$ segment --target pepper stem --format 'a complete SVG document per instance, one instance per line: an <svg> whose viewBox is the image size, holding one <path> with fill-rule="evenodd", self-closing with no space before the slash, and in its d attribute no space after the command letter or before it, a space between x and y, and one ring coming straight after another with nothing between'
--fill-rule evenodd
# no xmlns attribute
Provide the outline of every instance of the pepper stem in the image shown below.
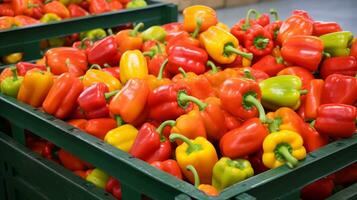
<svg viewBox="0 0 357 200"><path fill-rule="evenodd" d="M142 55L147 56L151 58L155 55L155 52L152 50L148 51L142 53L144 54Z"/></svg>
<svg viewBox="0 0 357 200"><path fill-rule="evenodd" d="M17 72L17 68L15 67L11 67L10 69L12 73L13 79L13 81L17 81L18 79Z"/></svg>
<svg viewBox="0 0 357 200"><path fill-rule="evenodd" d="M262 123L265 123L266 121L265 111L262 105L255 97L251 95L247 95L244 99L244 101L253 105L256 107L259 113L259 118Z"/></svg>
<svg viewBox="0 0 357 200"><path fill-rule="evenodd" d="M165 121L162 123L160 125L156 130L160 135L161 140L164 139L165 139L163 135L163 130L167 125L168 127L168 125L172 127L173 126L176 124L176 121L172 120L168 120L166 121Z"/></svg>
<svg viewBox="0 0 357 200"><path fill-rule="evenodd" d="M279 14L278 14L277 10L273 9L269 9L271 10L269 11L271 15L275 18L275 22L276 21L280 20Z"/></svg>
<svg viewBox="0 0 357 200"><path fill-rule="evenodd" d="M308 90L304 89L306 90L301 90L299 91L300 95L306 95L308 92Z"/></svg>
<svg viewBox="0 0 357 200"><path fill-rule="evenodd" d="M191 36L194 38L198 38L197 37L200 31L202 24L202 19L200 18L196 18L196 27L194 31Z"/></svg>
<svg viewBox="0 0 357 200"><path fill-rule="evenodd" d="M276 132L280 130L280 128L279 128L282 122L282 120L279 116L278 118L276 118L272 120L268 123L268 128L270 133Z"/></svg>
<svg viewBox="0 0 357 200"><path fill-rule="evenodd" d="M102 70L101 66L97 64L95 64L91 65L92 66L88 69L95 69Z"/></svg>
<svg viewBox="0 0 357 200"><path fill-rule="evenodd" d="M184 78L187 78L187 75L185 71L182 67L179 67L178 69L181 74L182 74Z"/></svg>
<svg viewBox="0 0 357 200"><path fill-rule="evenodd" d="M276 63L281 64L284 62L283 58L280 56L275 58L276 62Z"/></svg>
<svg viewBox="0 0 357 200"><path fill-rule="evenodd" d="M113 96L114 96L121 90L113 90L115 91L108 92L104 94L105 99L107 100Z"/></svg>
<svg viewBox="0 0 357 200"><path fill-rule="evenodd" d="M250 70L246 69L243 70L244 74L244 78L251 79L252 80L256 80L254 76L252 74Z"/></svg>
<svg viewBox="0 0 357 200"><path fill-rule="evenodd" d="M189 95L184 91L180 91L178 94L178 95L177 99L180 105L185 105L189 102L193 102L194 103L198 106L200 111L204 110L207 106L207 103L202 102L202 101L195 97Z"/></svg>
<svg viewBox="0 0 357 200"><path fill-rule="evenodd" d="M108 35L114 35L113 30L110 28L108 28L107 31Z"/></svg>
<svg viewBox="0 0 357 200"><path fill-rule="evenodd" d="M132 31L130 31L129 35L133 37L136 37L140 29L142 29L144 27L144 23L140 23L136 25Z"/></svg>
<svg viewBox="0 0 357 200"><path fill-rule="evenodd" d="M200 184L200 180L196 169L195 169L193 165L190 165L186 166L186 169L192 172L192 173L194 177L194 185L197 189L198 188Z"/></svg>
<svg viewBox="0 0 357 200"><path fill-rule="evenodd" d="M121 116L117 115L115 115L115 119L118 127L122 126L125 122L124 121Z"/></svg>
<svg viewBox="0 0 357 200"><path fill-rule="evenodd" d="M288 147L284 145L283 145L278 148L278 151L281 155L286 161L286 163L290 168L294 168L298 163L298 160L294 157L293 157L289 151Z"/></svg>
<svg viewBox="0 0 357 200"><path fill-rule="evenodd" d="M158 76L157 75L157 80L162 80L163 78L163 74L164 70L167 65L168 61L168 59L165 59L163 63L161 64Z"/></svg>
<svg viewBox="0 0 357 200"><path fill-rule="evenodd" d="M210 73L213 74L217 73L218 72L218 68L213 62L209 60L209 62L208 60L206 65L211 68L211 69Z"/></svg>
<svg viewBox="0 0 357 200"><path fill-rule="evenodd" d="M331 57L331 54L325 51L323 51L322 54L324 57L329 58Z"/></svg>
<svg viewBox="0 0 357 200"><path fill-rule="evenodd" d="M314 128L316 121L317 120L314 120L310 122L309 125L311 128Z"/></svg>
<svg viewBox="0 0 357 200"><path fill-rule="evenodd" d="M251 53L249 53L243 52L233 47L233 45L229 44L224 47L224 52L225 54L229 54L234 53L250 60L254 59L253 58L253 54Z"/></svg>
<svg viewBox="0 0 357 200"><path fill-rule="evenodd" d="M251 15L257 15L257 11L254 9L249 9L247 13L245 18L245 22L242 26L242 30L246 31L250 26L250 19Z"/></svg>
<svg viewBox="0 0 357 200"><path fill-rule="evenodd" d="M265 49L268 43L269 43L269 39L267 38L260 37L255 39L254 40L254 46L259 49Z"/></svg>
<svg viewBox="0 0 357 200"><path fill-rule="evenodd" d="M187 154L189 154L193 152L198 151L202 149L202 146L199 144L195 144L188 138L180 134L176 133L171 133L173 134L170 134L169 138L171 142L175 141L177 139L181 140L188 145L188 147L186 151Z"/></svg>
<svg viewBox="0 0 357 200"><path fill-rule="evenodd" d="M158 54L162 54L162 50L160 45L157 41L155 44L155 45L157 49Z"/></svg>

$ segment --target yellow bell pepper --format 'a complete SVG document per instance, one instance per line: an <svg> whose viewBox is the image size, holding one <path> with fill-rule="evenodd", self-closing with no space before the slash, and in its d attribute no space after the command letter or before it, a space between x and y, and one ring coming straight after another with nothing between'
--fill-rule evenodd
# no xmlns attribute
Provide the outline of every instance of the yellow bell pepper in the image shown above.
<svg viewBox="0 0 357 200"><path fill-rule="evenodd" d="M122 56L120 62L120 78L123 83L125 83L130 79L135 78L144 79L148 74L147 60L146 59L142 52L138 50L127 50Z"/></svg>
<svg viewBox="0 0 357 200"><path fill-rule="evenodd" d="M27 72L20 87L17 97L18 100L23 102L29 104L34 107L38 107L41 106L47 95L53 83L54 79L52 73L48 71L45 72L40 70L34 69L36 70L31 70Z"/></svg>
<svg viewBox="0 0 357 200"><path fill-rule="evenodd" d="M191 165L197 170L200 179L202 183L207 184L211 184L212 178L212 171L215 164L218 160L218 156L214 147L206 138L202 137L196 137L193 141L184 136L176 133L172 133L169 137L171 142L177 139L181 140L185 143L183 143L177 147L175 152L177 161L185 177L193 184L195 183L194 177L192 173L186 170L186 166Z"/></svg>
<svg viewBox="0 0 357 200"><path fill-rule="evenodd" d="M264 165L269 168L275 168L280 166L285 163L291 168L295 167L298 163L298 160L303 160L306 156L306 150L303 145L303 140L301 136L297 133L293 131L287 130L281 130L281 131L270 133L265 139L263 143L263 148L264 152L262 158Z"/></svg>
<svg viewBox="0 0 357 200"><path fill-rule="evenodd" d="M83 79L82 81L84 86L87 87L88 87L96 83L101 82L107 85L109 89L109 91L112 91L120 89L122 86L119 80L110 74L106 72L102 71L99 65L93 65L86 73L83 77ZM94 68L98 68L99 69L94 69Z"/></svg>
<svg viewBox="0 0 357 200"><path fill-rule="evenodd" d="M207 30L208 28L217 24L218 20L217 21L216 11L213 9L207 6L201 5L194 5L188 7L183 10L183 18L184 16L183 22L183 26L184 30L191 33L192 31L194 36L195 36L200 32Z"/></svg>
<svg viewBox="0 0 357 200"><path fill-rule="evenodd" d="M224 29L225 30L229 32L230 30L229 26L223 23L219 22L220 23L217 23L216 27L217 26Z"/></svg>
<svg viewBox="0 0 357 200"><path fill-rule="evenodd" d="M229 64L235 61L237 55L241 55L243 57L252 60L253 54L240 51L237 48L239 44L238 40L229 32L222 28L217 26L212 26L207 30L199 35L199 39L201 44L206 50L211 57L217 62L221 64Z"/></svg>
<svg viewBox="0 0 357 200"><path fill-rule="evenodd" d="M126 152L129 152L134 142L137 135L138 131L135 127L129 124L125 124L109 131L105 136L104 141L116 147L117 148L122 150Z"/></svg>
<svg viewBox="0 0 357 200"><path fill-rule="evenodd" d="M3 57L3 62L6 64L13 64L18 62L22 60L23 56L23 54L21 53L13 53L8 55L7 55Z"/></svg>

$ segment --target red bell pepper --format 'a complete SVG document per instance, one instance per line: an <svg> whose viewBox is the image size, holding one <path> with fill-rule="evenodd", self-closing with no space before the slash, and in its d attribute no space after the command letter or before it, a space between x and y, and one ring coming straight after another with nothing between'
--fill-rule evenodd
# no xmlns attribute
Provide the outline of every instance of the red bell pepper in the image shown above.
<svg viewBox="0 0 357 200"><path fill-rule="evenodd" d="M229 131L239 127L240 125L241 127L241 120L236 117L232 115L228 112L224 110L222 110L224 115L225 123L225 125L227 129L227 131Z"/></svg>
<svg viewBox="0 0 357 200"><path fill-rule="evenodd" d="M187 86L180 85L176 84L172 84L168 85L165 85L158 87L149 93L147 104L150 109L149 118L161 122L167 120L173 120L184 114L192 109L192 104L185 105L181 105L177 100L178 94L182 91L186 91L189 95L190 92Z"/></svg>
<svg viewBox="0 0 357 200"><path fill-rule="evenodd" d="M89 49L90 49L91 46L93 46L93 42L90 40L86 38L81 41L74 42L72 45L72 47L80 50L87 54Z"/></svg>
<svg viewBox="0 0 357 200"><path fill-rule="evenodd" d="M177 178L182 180L182 174L179 166L176 160L168 159L170 160L162 161L163 162L158 161L152 162L151 165L155 167L172 175L176 177Z"/></svg>
<svg viewBox="0 0 357 200"><path fill-rule="evenodd" d="M303 17L309 20L314 21L308 12L304 10L300 10L296 9L297 10L293 10L292 15L298 15Z"/></svg>
<svg viewBox="0 0 357 200"><path fill-rule="evenodd" d="M162 132L164 127L169 124L166 123L168 122L164 122L156 129L152 124L148 123L143 124L141 128L139 129L138 134L129 152L133 156L142 160L149 163L157 161L164 161L170 158L171 154L171 144L169 140L163 136Z"/></svg>
<svg viewBox="0 0 357 200"><path fill-rule="evenodd" d="M184 31L183 24L182 22L171 22L173 23L169 23L161 26L165 30L167 34L165 38L165 39L167 42L171 40L171 39L179 34Z"/></svg>
<svg viewBox="0 0 357 200"><path fill-rule="evenodd" d="M330 139L326 136L318 132L308 123L303 123L301 126L299 134L303 137L303 142L305 149L306 147L307 152L311 152L324 146L328 144L329 140Z"/></svg>
<svg viewBox="0 0 357 200"><path fill-rule="evenodd" d="M200 47L200 43L198 39L191 37L189 33L185 31L181 31L176 33L167 40L166 51L166 52L170 52L173 47L179 45L188 45L198 47Z"/></svg>
<svg viewBox="0 0 357 200"><path fill-rule="evenodd" d="M15 16L18 15L26 15L31 16L33 13L33 7L36 5L32 5L32 1L28 0L12 0L12 7L14 11Z"/></svg>
<svg viewBox="0 0 357 200"><path fill-rule="evenodd" d="M268 130L258 118L251 118L243 123L241 126L226 133L221 139L219 144L222 155L232 158L244 157L254 153L260 150L262 146L264 139L268 134Z"/></svg>
<svg viewBox="0 0 357 200"><path fill-rule="evenodd" d="M70 16L70 12L65 5L60 2L61 1L54 0L47 3L45 3L44 8L44 13L53 13L62 18L62 19L69 18Z"/></svg>
<svg viewBox="0 0 357 200"><path fill-rule="evenodd" d="M244 45L247 50L254 54L254 56L263 56L271 53L272 52L274 43L273 42L270 33L263 28L262 26L258 25L253 25L246 31L244 39Z"/></svg>
<svg viewBox="0 0 357 200"><path fill-rule="evenodd" d="M318 114L314 126L319 133L335 138L341 138L350 137L354 134L356 130L356 126L355 122L357 115L357 108L354 106L343 104L323 104L318 109Z"/></svg>
<svg viewBox="0 0 357 200"><path fill-rule="evenodd" d="M108 1L107 1L111 10L114 11L122 10L123 8L123 7L122 3L118 0L110 0Z"/></svg>
<svg viewBox="0 0 357 200"><path fill-rule="evenodd" d="M103 13L108 12L111 10L109 5L107 1L105 0L91 0L89 3L89 12L92 14L99 14Z"/></svg>
<svg viewBox="0 0 357 200"><path fill-rule="evenodd" d="M331 196L333 192L334 187L334 183L332 179L328 178L322 178L302 188L301 193L301 198L304 200L323 200Z"/></svg>
<svg viewBox="0 0 357 200"><path fill-rule="evenodd" d="M260 149L260 150L253 154L249 156L249 161L254 170L254 175L259 174L268 170L270 169L264 165L263 160L262 162L263 149Z"/></svg>
<svg viewBox="0 0 357 200"><path fill-rule="evenodd" d="M289 38L285 39L281 50L281 54L285 61L289 62L295 65L303 67L311 71L316 71L320 62L322 58L322 53L324 48L324 44L320 38L313 36L295 35L297 36L290 36Z"/></svg>
<svg viewBox="0 0 357 200"><path fill-rule="evenodd" d="M104 93L110 92L109 91L108 86L103 83L99 82L92 85L84 90L79 96L77 100L79 106L83 111L87 119L99 118L104 117L108 117L109 115L109 108L108 108L106 99Z"/></svg>
<svg viewBox="0 0 357 200"><path fill-rule="evenodd" d="M237 68L238 73L238 77L246 78L249 79L254 80L259 83L260 82L265 79L269 78L269 75L263 71L261 70L253 69L250 67L246 67L242 68Z"/></svg>
<svg viewBox="0 0 357 200"><path fill-rule="evenodd" d="M307 89L310 82L310 81L314 79L314 77L311 73L311 72L304 68L300 67L296 67L292 66L294 67L288 67L280 71L277 75L295 75L299 77L301 79L302 83L302 89Z"/></svg>
<svg viewBox="0 0 357 200"><path fill-rule="evenodd" d="M286 67L283 63L283 61L282 57L275 57L271 55L267 55L263 57L258 61L252 65L252 69L264 71L266 73L270 76L275 76L275 75Z"/></svg>
<svg viewBox="0 0 357 200"><path fill-rule="evenodd" d="M4 3L0 4L0 16L9 16L11 17L15 15L15 13L12 7L12 4L10 3Z"/></svg>
<svg viewBox="0 0 357 200"><path fill-rule="evenodd" d="M24 76L28 70L29 72L30 70L35 68L41 70L46 71L46 66L44 65L40 65L27 62L20 62L16 64L17 71L17 75L22 76Z"/></svg>
<svg viewBox="0 0 357 200"><path fill-rule="evenodd" d="M267 13L263 13L257 12L256 15L256 20L257 24L258 24L263 27L268 26L266 25L270 24L270 18L268 14Z"/></svg>
<svg viewBox="0 0 357 200"><path fill-rule="evenodd" d="M33 9L32 15L29 16L32 17L36 19L41 19L44 14L44 7L43 0L33 0L29 2L33 3L29 5L34 8Z"/></svg>
<svg viewBox="0 0 357 200"><path fill-rule="evenodd" d="M311 33L315 36L319 36L330 33L335 32L343 31L342 30L342 29L338 23L334 22L328 22L318 21L314 21L313 24L313 33Z"/></svg>
<svg viewBox="0 0 357 200"><path fill-rule="evenodd" d="M94 44L88 51L88 62L91 64L97 64L101 66L105 64L109 64L111 66L117 66L119 62L120 56L117 50L118 46L115 40L114 36L109 36L107 37L102 39L94 43Z"/></svg>
<svg viewBox="0 0 357 200"><path fill-rule="evenodd" d="M317 115L317 111L321 103L321 98L324 85L324 81L321 79L313 79L315 80L311 80L308 88L308 92L305 98L305 104L304 102L305 110L305 118L310 119L315 119Z"/></svg>
<svg viewBox="0 0 357 200"><path fill-rule="evenodd" d="M334 74L341 74L349 76L355 76L357 72L357 58L353 56L340 56L342 57L337 57L327 58L324 60L320 69L320 73L322 77L322 78L326 79L329 75Z"/></svg>
<svg viewBox="0 0 357 200"><path fill-rule="evenodd" d="M113 195L116 199L121 200L122 198L121 186L120 182L116 179L112 177L111 176L106 184L105 189L105 190Z"/></svg>
<svg viewBox="0 0 357 200"><path fill-rule="evenodd" d="M200 48L190 45L176 45L178 46L173 46L169 53L168 51L169 56L168 59L169 61L167 67L168 71L172 74L176 74L180 73L179 68L181 67L187 72L193 72L196 74L201 74L205 72L206 70L206 63L208 60L208 55L206 51Z"/></svg>
<svg viewBox="0 0 357 200"><path fill-rule="evenodd" d="M357 101L357 79L354 77L337 74L332 74L325 79L325 82L322 94L322 104L332 103L336 103L352 105Z"/></svg>
<svg viewBox="0 0 357 200"><path fill-rule="evenodd" d="M81 160L75 156L68 152L63 149L60 149L57 153L59 159L62 165L66 168L72 171L83 170L91 167L91 165Z"/></svg>
<svg viewBox="0 0 357 200"><path fill-rule="evenodd" d="M85 129L87 124L87 120L85 119L72 119L66 122L69 124L70 124L75 127L83 131L85 131Z"/></svg>
<svg viewBox="0 0 357 200"><path fill-rule="evenodd" d="M252 26L258 23L257 22L256 20L250 20L251 15L256 14L257 12L257 11L253 9L249 9L247 13L245 19L242 19L231 28L230 32L238 39L240 44L244 44L244 40L246 31Z"/></svg>
<svg viewBox="0 0 357 200"><path fill-rule="evenodd" d="M70 4L68 7L68 9L70 13L71 18L80 17L89 15L89 13L84 9L78 5L76 4Z"/></svg>
<svg viewBox="0 0 357 200"><path fill-rule="evenodd" d="M273 9L271 9L269 13L275 17L275 21L265 26L264 29L270 33L272 39L276 44L278 34L281 26L283 22L283 21L280 20L277 12Z"/></svg>
<svg viewBox="0 0 357 200"><path fill-rule="evenodd" d="M105 135L111 130L117 127L117 121L111 118L99 118L97 119L91 119L87 121L85 128L85 132L98 138L102 140L104 140Z"/></svg>

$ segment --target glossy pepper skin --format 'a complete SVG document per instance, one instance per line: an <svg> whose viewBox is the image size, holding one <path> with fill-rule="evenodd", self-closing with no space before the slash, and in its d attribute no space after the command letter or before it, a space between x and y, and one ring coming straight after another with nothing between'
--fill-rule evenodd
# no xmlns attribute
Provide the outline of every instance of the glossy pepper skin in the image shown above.
<svg viewBox="0 0 357 200"><path fill-rule="evenodd" d="M113 91L121 89L122 86L119 80L114 77L110 74L106 72L102 71L100 67L96 65L93 65L85 74L82 81L85 87L89 87L97 83L103 83L108 87L109 91Z"/></svg>
<svg viewBox="0 0 357 200"><path fill-rule="evenodd" d="M353 33L348 31L341 31L339 32L335 32L326 34L319 37L323 42L324 46L324 50L332 56L348 56L350 53L350 49L348 48L353 38Z"/></svg>
<svg viewBox="0 0 357 200"><path fill-rule="evenodd" d="M233 160L227 157L223 157L214 165L213 172L212 181L212 185L219 191L221 191L226 188L234 184L242 181L254 175L254 171L249 161L248 160L240 159Z"/></svg>
<svg viewBox="0 0 357 200"><path fill-rule="evenodd" d="M357 101L357 79L354 77L337 74L333 74L328 76L325 80L325 82L322 94L322 104L333 103L345 104L352 105Z"/></svg>
<svg viewBox="0 0 357 200"><path fill-rule="evenodd" d="M210 184L212 180L212 171L214 164L218 161L218 157L215 149L213 145L209 141L202 137L198 137L193 140L191 140L179 134L170 134L170 142L178 139L183 141L183 143L177 147L175 151L176 159L184 175L190 182L194 184L194 179L193 174L186 170L186 166L190 165L194 166L198 173L198 175L202 183L206 184Z"/></svg>
<svg viewBox="0 0 357 200"><path fill-rule="evenodd" d="M79 79L73 75L69 73L64 73L58 77L52 86L47 95L42 105L45 112L51 114L60 119L64 119L68 117L74 109L76 105L78 97L83 90L83 85Z"/></svg>
<svg viewBox="0 0 357 200"><path fill-rule="evenodd" d="M280 20L279 15L277 11L273 9L270 9L269 11L271 15L273 15L275 19L275 21L265 26L264 25L264 29L270 33L271 37L275 44L276 44L277 40L277 37L281 26L283 22L283 21Z"/></svg>
<svg viewBox="0 0 357 200"><path fill-rule="evenodd" d="M17 97L18 100L28 104L34 107L38 107L41 106L47 95L53 83L53 77L52 73L48 72L44 72L36 69L32 70L30 70L24 77L23 81L20 87Z"/></svg>
<svg viewBox="0 0 357 200"><path fill-rule="evenodd" d="M285 61L289 62L295 65L303 67L311 71L317 70L319 64L322 58L322 52L324 48L324 44L323 44L322 40L317 37L313 36L306 36L298 35L296 36L292 36L285 40L282 46L281 54Z"/></svg>
<svg viewBox="0 0 357 200"><path fill-rule="evenodd" d="M0 83L0 90L3 94L16 98L18 94L18 92L23 80L23 77L21 76L17 76L16 68L12 68L12 73L13 75L6 78Z"/></svg>
<svg viewBox="0 0 357 200"><path fill-rule="evenodd" d="M324 85L324 81L321 79L313 79L315 80L311 80L308 88L308 92L306 96L304 106L305 104L305 118L310 119L315 119L317 115L317 110L321 103L321 98Z"/></svg>
<svg viewBox="0 0 357 200"><path fill-rule="evenodd" d="M162 42L164 41L166 36L166 32L165 29L160 26L151 26L151 27L147 29L141 33L141 37L143 38L144 42L150 40L154 40Z"/></svg>
<svg viewBox="0 0 357 200"><path fill-rule="evenodd" d="M97 118L95 119L91 119L87 121L85 128L85 132L98 138L102 140L103 140L107 133L108 132L113 129L117 127L117 121L111 118Z"/></svg>
<svg viewBox="0 0 357 200"><path fill-rule="evenodd" d="M357 114L357 108L354 106L342 104L324 104L319 107L316 120L314 127L322 134L335 138L344 138L351 137L355 133L356 127L355 122Z"/></svg>
<svg viewBox="0 0 357 200"><path fill-rule="evenodd" d="M139 23L133 28L135 29L127 29L119 31L114 37L118 47L118 51L121 53L123 53L128 50L130 50L141 49L143 44L143 40L141 36L139 31L144 25L143 23Z"/></svg>
<svg viewBox="0 0 357 200"><path fill-rule="evenodd" d="M87 163L81 160L77 157L68 152L63 149L60 149L57 153L59 160L64 167L72 171L80 170L84 170L91 166Z"/></svg>
<svg viewBox="0 0 357 200"><path fill-rule="evenodd" d="M268 128L270 132L277 132L281 130L288 130L293 131L302 135L301 132L303 130L303 126L304 124L302 120L299 116L293 109L286 107L282 107L273 112L269 112L266 116L269 122L268 124Z"/></svg>
<svg viewBox="0 0 357 200"><path fill-rule="evenodd" d="M272 52L274 44L270 34L263 27L259 25L254 25L248 29L245 34L244 46L248 51L252 52L254 56L262 56L270 54Z"/></svg>
<svg viewBox="0 0 357 200"><path fill-rule="evenodd" d="M118 47L117 43L115 41L114 36L108 36L94 43L95 44L89 48L88 53L88 62L91 64L97 64L101 66L105 64L109 64L111 66L115 66L119 62L119 58L118 56L119 54L117 49Z"/></svg>
<svg viewBox="0 0 357 200"><path fill-rule="evenodd" d="M151 165L174 176L177 178L182 180L182 175L181 170L176 160L168 159L169 160L161 161L162 162L158 161L153 162L149 165Z"/></svg>
<svg viewBox="0 0 357 200"><path fill-rule="evenodd" d="M27 62L20 62L16 64L16 66L17 72L19 76L23 76L30 70L35 68L38 69L45 71L46 71L46 66L44 65L40 65Z"/></svg>
<svg viewBox="0 0 357 200"><path fill-rule="evenodd" d="M247 156L256 152L261 148L265 137L268 135L268 130L258 118L253 118L246 121L239 127L232 130L225 134L221 139L219 144L222 155L232 158L237 158Z"/></svg>
<svg viewBox="0 0 357 200"><path fill-rule="evenodd" d="M302 124L300 134L303 138L304 142L304 147L306 148L307 152L311 152L324 146L328 144L329 140L329 138L325 135L321 134L314 128L308 123L303 123L303 126Z"/></svg>
<svg viewBox="0 0 357 200"><path fill-rule="evenodd" d="M314 21L313 24L313 33L311 33L315 36L320 36L326 34L335 32L339 32L343 30L342 29L338 23L334 22L328 22L318 21Z"/></svg>
<svg viewBox="0 0 357 200"><path fill-rule="evenodd" d="M68 9L70 13L71 18L80 17L89 15L89 13L84 9L78 5L76 4L70 4L68 7Z"/></svg>
<svg viewBox="0 0 357 200"><path fill-rule="evenodd" d="M242 19L233 26L230 31L239 41L240 43L244 43L244 39L246 31L252 26L256 24L258 24L256 20L255 19L253 20L250 19L252 15L256 15L257 13L258 12L254 9L249 9L247 12L245 19Z"/></svg>
<svg viewBox="0 0 357 200"><path fill-rule="evenodd" d="M259 83L260 88L262 92L262 103L266 108L274 110L278 109L280 107L289 107L295 110L300 106L300 95L304 94L307 92L301 89L301 81L299 77L292 75L282 75L280 76L272 77L264 80Z"/></svg>
<svg viewBox="0 0 357 200"><path fill-rule="evenodd" d="M46 4L45 4L43 9L44 11L44 13L53 13L64 19L70 17L70 13L66 6L61 3L62 2L56 1L52 1Z"/></svg>
<svg viewBox="0 0 357 200"><path fill-rule="evenodd" d="M269 75L270 77L275 75L286 67L283 63L283 61L282 57L275 57L271 55L266 55L252 65L252 69L260 70L263 71Z"/></svg>
<svg viewBox="0 0 357 200"><path fill-rule="evenodd" d="M183 22L183 26L184 30L191 33L197 31L197 32L201 32L206 30L210 27L216 25L218 22L215 10L209 7L201 5L193 5L195 6L190 6L184 9L183 12L184 19ZM197 21L201 21L201 25L198 27Z"/></svg>
<svg viewBox="0 0 357 200"><path fill-rule="evenodd" d="M199 38L201 45L205 48L209 55L214 60L218 63L223 64L227 64L231 63L235 60L237 55L240 55L251 60L253 56L251 53L246 53L239 50L237 48L239 44L238 40L230 33L224 29L220 27L216 26L212 26L207 30L200 35ZM216 39L219 38L219 40Z"/></svg>
<svg viewBox="0 0 357 200"><path fill-rule="evenodd" d="M218 196L219 194L219 193L216 188L211 185L207 184L200 184L200 179L198 174L197 171L193 165L190 165L186 166L186 168L187 171L191 171L194 177L194 186L198 189L205 193L206 195L211 196Z"/></svg>
<svg viewBox="0 0 357 200"><path fill-rule="evenodd" d="M262 157L264 165L269 168L275 168L280 166L286 163L291 169L297 165L298 165L298 160L303 160L306 156L306 150L303 145L303 140L301 136L297 133L292 131L286 130L281 130L281 131L270 133L264 140L263 144L263 148L264 152Z"/></svg>
<svg viewBox="0 0 357 200"><path fill-rule="evenodd" d="M120 62L120 80L124 83L125 83L130 79L136 78L141 79L148 75L148 71L147 62L143 54L138 50L127 50L122 56Z"/></svg>
<svg viewBox="0 0 357 200"><path fill-rule="evenodd" d="M110 178L108 174L107 174L103 171L97 168L96 168L92 170L92 171L86 178L87 181L92 183L96 186L100 188L105 189L106 184Z"/></svg>
<svg viewBox="0 0 357 200"><path fill-rule="evenodd" d="M310 81L314 79L314 77L309 70L306 69L302 67L292 66L293 67L288 67L282 70L277 73L278 76L283 75L294 75L299 77L302 83L302 89L307 89L310 82Z"/></svg>
<svg viewBox="0 0 357 200"><path fill-rule="evenodd" d="M329 75L334 74L340 74L350 76L355 76L357 72L357 58L353 56L338 56L340 57L335 57L324 59L324 60L320 69L320 74L325 80Z"/></svg>
<svg viewBox="0 0 357 200"><path fill-rule="evenodd" d="M108 2L105 0L91 0L89 3L89 12L92 14L99 14L103 13L108 12L110 11L110 7Z"/></svg>
<svg viewBox="0 0 357 200"><path fill-rule="evenodd" d="M145 79L147 82L149 86L151 91L155 89L160 86L164 85L168 85L171 84L172 81L171 80L167 78L163 78L164 76L164 72L167 65L168 60L166 59L162 61L157 77L153 75L150 73ZM149 66L151 64L150 62Z"/></svg>
<svg viewBox="0 0 357 200"><path fill-rule="evenodd" d="M0 16L8 16L13 17L15 14L11 3L2 3L0 6Z"/></svg>
<svg viewBox="0 0 357 200"><path fill-rule="evenodd" d="M120 126L111 130L105 135L104 140L106 142L123 151L128 152L131 148L134 143L136 136L137 138L138 131L135 127L129 124L126 124L122 125L118 125Z"/></svg>

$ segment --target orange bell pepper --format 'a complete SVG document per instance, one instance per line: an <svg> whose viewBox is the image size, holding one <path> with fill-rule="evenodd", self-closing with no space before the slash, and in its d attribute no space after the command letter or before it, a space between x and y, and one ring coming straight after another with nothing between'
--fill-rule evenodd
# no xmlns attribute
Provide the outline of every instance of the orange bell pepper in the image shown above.
<svg viewBox="0 0 357 200"><path fill-rule="evenodd" d="M0 74L0 84L5 78L13 76L13 73L10 67L8 67L4 69Z"/></svg>
<svg viewBox="0 0 357 200"><path fill-rule="evenodd" d="M184 19L183 25L185 31L190 32L194 32L193 35L197 35L198 33L206 30L210 27L216 25L218 22L215 10L209 7L201 5L196 5L185 8L183 11Z"/></svg>
<svg viewBox="0 0 357 200"><path fill-rule="evenodd" d="M301 134L302 126L303 126L303 122L302 120L296 112L290 108L286 107L282 107L280 108L274 112L269 112L266 116L268 120L272 120L268 127L270 132L276 132L282 130L288 130L296 132Z"/></svg>
<svg viewBox="0 0 357 200"><path fill-rule="evenodd" d="M65 18L69 18L70 16L70 12L64 4L63 4L59 1L54 0L44 5L44 10L43 8L44 13L53 13L57 15L63 19Z"/></svg>
<svg viewBox="0 0 357 200"><path fill-rule="evenodd" d="M171 80L167 78L163 78L163 73L166 66L168 62L168 59L166 59L162 64L160 68L160 69L159 73L157 77L153 75L149 74L145 79L147 82L149 86L150 90L153 90L158 87L163 85L167 85L171 84Z"/></svg>
<svg viewBox="0 0 357 200"><path fill-rule="evenodd" d="M120 31L114 36L115 38L115 40L118 46L118 51L121 53L123 53L128 50L132 50L141 49L143 44L143 40L141 36L140 35L139 30L145 25L142 23L140 23L136 25L133 30L129 29L124 30Z"/></svg>

